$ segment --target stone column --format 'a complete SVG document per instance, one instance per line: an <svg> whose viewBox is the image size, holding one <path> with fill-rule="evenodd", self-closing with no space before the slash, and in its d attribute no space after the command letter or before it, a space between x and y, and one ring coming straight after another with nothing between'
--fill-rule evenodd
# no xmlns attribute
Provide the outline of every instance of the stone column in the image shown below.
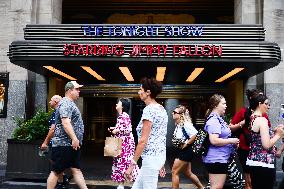
<svg viewBox="0 0 284 189"><path fill-rule="evenodd" d="M234 3L235 8L234 17L235 24L262 24L263 12L263 0L235 0ZM248 89L258 88L259 89L264 90L263 81L263 73L261 73L257 75L250 78L246 81L245 82L245 90Z"/></svg>
<svg viewBox="0 0 284 189"><path fill-rule="evenodd" d="M172 112L179 103L179 100L177 99L166 99L165 102L164 106L168 114L168 119L169 117L168 121L167 134L167 146L171 146L171 139L175 128L174 124L174 120L172 118Z"/></svg>
<svg viewBox="0 0 284 189"><path fill-rule="evenodd" d="M280 0L264 0L264 16L263 23L266 30L266 41L276 42L282 50L282 60L279 65L264 72L264 76L265 92L268 97L270 101L271 106L269 112L269 117L273 126L279 124L280 120L279 115L281 106L279 105L284 102L284 65L283 60L284 38L283 32L284 30L284 1Z"/></svg>
<svg viewBox="0 0 284 189"><path fill-rule="evenodd" d="M41 105L46 109L46 100L47 86L45 78L11 63L7 55L8 49L11 42L17 40L24 40L23 29L27 24L53 24L61 23L61 14L62 0L0 0L0 24L1 28L0 33L0 72L9 72L9 80L7 112L7 118L0 118L0 166L6 165L7 146L6 140L12 136L12 133L16 126L12 118L13 116L24 117L28 116L27 113L31 114L35 107Z"/></svg>
<svg viewBox="0 0 284 189"><path fill-rule="evenodd" d="M7 118L0 118L0 165L6 164L7 146L6 140L12 136L12 133L16 126L12 118L13 116L22 117L26 117L27 99L28 71L18 66L11 64L7 54L10 43L15 40L23 40L23 29L26 24L32 23L33 11L35 7L34 4L35 1L31 0L2 0L0 3L0 22L1 26L0 35L0 72L9 72L9 80L7 112Z"/></svg>
<svg viewBox="0 0 284 189"><path fill-rule="evenodd" d="M264 5L263 24L266 30L266 41L276 42L282 50L282 60L279 65L264 72L264 82L265 92L269 99L271 104L269 112L269 116L272 126L277 126L281 121L283 124L283 121L280 117L280 108L281 108L280 104L284 102L284 65L283 60L284 38L283 32L284 30L284 0L264 0ZM277 162L277 170L281 170L282 157ZM280 145L280 142L277 143Z"/></svg>
<svg viewBox="0 0 284 189"><path fill-rule="evenodd" d="M284 29L284 0L235 0L235 24L263 24L266 31L265 35L266 37L266 41L272 42L276 42L280 46L283 57L284 39L283 31ZM280 111L280 104L284 102L284 69L283 58L282 59L279 65L266 71L263 73L249 79L246 85L246 88L258 88L263 90L266 94L270 100L271 108L270 106L269 116L272 126L276 125L281 122L279 117ZM277 169L280 170L281 166L281 159L277 163Z"/></svg>
<svg viewBox="0 0 284 189"><path fill-rule="evenodd" d="M177 152L175 152L171 141L173 134L175 128L174 121L172 118L172 112L179 103L179 100L177 99L166 99L164 103L164 106L168 114L168 121L167 132L167 136L166 138L167 142L166 147L167 145L167 159L165 165L167 173L168 172L170 172L172 164L173 164L174 158L174 154Z"/></svg>
<svg viewBox="0 0 284 189"><path fill-rule="evenodd" d="M37 0L36 3L37 6L34 15L34 19L36 24L61 24L62 16L62 0ZM34 107L37 109L47 109L47 104L49 100L48 97L48 78L39 74L34 73L35 75L35 84L34 82L35 94Z"/></svg>

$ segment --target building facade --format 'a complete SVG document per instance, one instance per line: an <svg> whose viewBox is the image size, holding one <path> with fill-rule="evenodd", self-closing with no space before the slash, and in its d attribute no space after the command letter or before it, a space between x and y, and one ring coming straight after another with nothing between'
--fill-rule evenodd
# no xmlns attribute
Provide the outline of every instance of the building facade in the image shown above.
<svg viewBox="0 0 284 189"><path fill-rule="evenodd" d="M127 0L115 1L105 1L99 5L89 4L85 1L76 4L76 1L52 0L3 0L0 5L1 23L2 27L0 31L1 43L0 75L5 87L5 95L3 107L3 115L0 119L0 164L6 165L7 144L6 139L10 138L15 127L12 116L29 117L34 113L35 109L40 107L46 109L49 98L55 94L63 94L63 89L66 79L42 67L60 65L58 69L62 69L71 74L77 69L69 65L65 67L61 64L77 64L81 66L97 66L102 76L110 79L106 81L101 81L82 74L74 74L80 82L84 83L87 87L82 90L83 95L77 102L84 115L86 125L95 125L87 127L86 136L88 142L98 139L103 139L105 135L105 125L113 123L112 115L116 112L111 108L104 107L114 107L117 98L125 96L133 98L132 103L132 114L137 115L144 106L135 99L137 85L141 76L156 76L153 70L157 67L170 67L173 71L165 80L165 92L159 99L165 106L169 112L180 102L191 106L195 123L198 124L200 116L195 112L203 112L199 109L210 95L217 92L225 94L231 107L230 112L233 113L245 104L244 91L248 88L261 88L271 100L271 108L269 114L272 125L276 125L281 121L279 117L280 109L280 104L284 103L283 93L284 89L283 62L279 54L284 45L284 36L282 30L284 26L284 2L280 0L251 0L217 1L212 4L208 0L198 5L198 1L188 1L184 0L176 1L173 6L172 1L150 1L149 8L144 1L139 1L135 4ZM130 59L112 59L108 57L87 57L79 53L74 56L63 56L62 49L67 49L70 54L75 44L78 52L78 44L87 44L84 33L88 30L82 30L82 26L99 26L110 27L116 24L134 26L155 26L159 25L163 29L170 25L204 26L204 31L208 30L201 39L189 39L200 49L204 49L213 44L219 47L217 41L222 42L223 54L218 60L220 49L216 49L217 59L188 59L168 57L150 57L145 57ZM244 74L239 75L222 85L215 85L205 80L215 78L216 67L222 61L227 64L223 74L238 66L246 66L246 62L252 62L251 66L246 67ZM172 48L177 44L189 46L185 39L184 43L178 36L167 39L152 38L132 39L119 38L121 43L125 42L125 48L145 42L152 44L168 45ZM183 74L182 70L193 69L204 65L209 70L194 86L177 77ZM131 67L131 62L137 63L132 66L134 81L128 81L117 73L109 70L118 68L115 64L123 60L121 67ZM230 30L244 32L244 38L225 39L228 31L223 35L219 28L226 28ZM119 39L109 36L101 37L96 40L106 44ZM257 48L261 49L263 42L265 47L255 58L253 44L257 44ZM232 50L230 46L236 47L240 43L239 49L249 49L244 51ZM192 67L182 67L185 61L196 65ZM180 65L171 66L171 62L180 62ZM175 7L174 12L168 12L171 6ZM119 12L119 8L126 10L126 14ZM223 36L225 40L217 40L219 30L219 37ZM214 31L217 37L210 39L210 32L214 36ZM52 54L57 48L61 54ZM99 116L99 112L106 112L103 117ZM155 62L155 66L150 65L146 62ZM36 56L39 51L43 59ZM169 132L174 131L169 125ZM96 62L105 63L99 66ZM139 66L137 62L145 62ZM78 37L78 27L81 33ZM98 108L102 111L92 111ZM148 12L141 14L148 8ZM247 57L241 53L248 53ZM248 40L247 44L241 41ZM98 11L96 15L92 10ZM218 11L221 15L215 15ZM254 35L257 39L251 39ZM235 55L235 59L229 57ZM227 66L231 62L233 66ZM20 54L26 50L25 54ZM230 50L231 54L226 49Z"/></svg>

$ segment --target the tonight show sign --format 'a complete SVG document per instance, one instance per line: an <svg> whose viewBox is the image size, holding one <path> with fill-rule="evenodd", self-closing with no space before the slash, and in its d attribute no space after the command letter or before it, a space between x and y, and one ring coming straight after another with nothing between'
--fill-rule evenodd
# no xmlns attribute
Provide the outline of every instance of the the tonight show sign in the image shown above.
<svg viewBox="0 0 284 189"><path fill-rule="evenodd" d="M152 57L152 56L157 57L222 57L222 45L206 44L137 44L131 44L127 43L123 44L101 44L97 43L93 44L80 44L73 43L63 45L63 54L66 56L102 56L135 57L143 56ZM158 37L169 38L176 38L180 37L184 38L193 37L202 37L203 26L176 26L178 25L170 26L163 26L163 27L155 25L151 26L147 25L121 26L98 26L89 25L85 26L80 26L85 37L90 38L95 38L104 36L122 38L120 37L137 38L154 38ZM148 39L144 39L143 42L147 43Z"/></svg>

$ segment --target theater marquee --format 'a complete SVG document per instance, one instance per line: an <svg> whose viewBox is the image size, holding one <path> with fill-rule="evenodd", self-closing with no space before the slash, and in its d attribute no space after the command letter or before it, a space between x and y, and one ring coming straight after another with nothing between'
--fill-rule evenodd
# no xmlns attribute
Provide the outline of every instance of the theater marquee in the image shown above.
<svg viewBox="0 0 284 189"><path fill-rule="evenodd" d="M133 46L127 44L121 45L84 44L65 44L63 48L64 50L63 54L66 56L116 56L118 57L123 56L134 57L145 56L150 57L152 56L173 57L222 57L222 47L220 44L219 46L204 44L206 45L131 45Z"/></svg>
<svg viewBox="0 0 284 189"><path fill-rule="evenodd" d="M222 45L198 44L188 44L184 45L178 44L129 44L125 44L65 44L63 48L64 50L63 54L66 56L113 56L134 57L145 56L149 57L153 56L158 57L222 57ZM179 25L166 25L162 26L156 25L129 25L125 26L121 25L108 26L96 25L86 25L81 27L81 31L84 37L84 38L111 37L119 38L123 37L136 38L143 38L147 37L154 38L162 37L166 39L184 37L200 37L203 33L203 26Z"/></svg>

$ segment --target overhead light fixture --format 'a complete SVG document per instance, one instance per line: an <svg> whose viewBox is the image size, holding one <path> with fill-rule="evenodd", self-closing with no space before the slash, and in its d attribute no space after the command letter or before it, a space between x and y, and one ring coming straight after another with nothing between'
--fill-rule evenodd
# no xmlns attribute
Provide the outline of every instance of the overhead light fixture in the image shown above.
<svg viewBox="0 0 284 189"><path fill-rule="evenodd" d="M128 68L129 67L119 67L120 71L122 72L124 76L127 80L128 81L134 81L134 80L130 71Z"/></svg>
<svg viewBox="0 0 284 189"><path fill-rule="evenodd" d="M51 66L42 66L45 68L53 72L66 78L70 80L77 80L77 79L59 70Z"/></svg>
<svg viewBox="0 0 284 189"><path fill-rule="evenodd" d="M200 73L205 69L203 68L195 68L188 78L187 78L186 82L191 82L195 80L198 76L199 74L200 76Z"/></svg>
<svg viewBox="0 0 284 189"><path fill-rule="evenodd" d="M157 81L163 81L164 79L166 68L167 67L157 67L157 71L156 78Z"/></svg>
<svg viewBox="0 0 284 189"><path fill-rule="evenodd" d="M243 70L245 69L243 68L236 68L234 69L225 75L215 81L216 82L222 82L227 79L238 73Z"/></svg>
<svg viewBox="0 0 284 189"><path fill-rule="evenodd" d="M95 71L91 68L87 66L81 66L82 70L83 69L90 74L100 81L105 81L105 79L101 77L98 73L95 72L97 71Z"/></svg>

